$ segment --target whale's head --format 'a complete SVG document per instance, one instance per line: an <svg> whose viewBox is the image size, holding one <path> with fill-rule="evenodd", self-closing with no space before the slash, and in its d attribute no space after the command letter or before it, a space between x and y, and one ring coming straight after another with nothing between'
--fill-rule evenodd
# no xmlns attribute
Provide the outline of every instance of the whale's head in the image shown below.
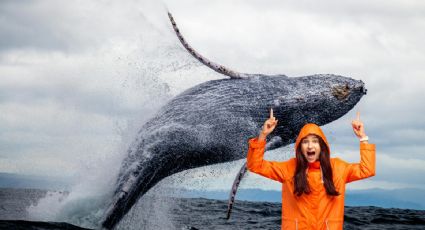
<svg viewBox="0 0 425 230"><path fill-rule="evenodd" d="M320 74L316 75L306 76L280 80L275 77L272 91L276 92L273 101L269 107L273 107L276 116L280 123L276 131L279 136L283 135L295 137L302 126L306 123L314 123L319 125L323 125L336 120L351 110L367 92L364 82L352 78L330 74ZM291 129L286 128L291 126Z"/></svg>

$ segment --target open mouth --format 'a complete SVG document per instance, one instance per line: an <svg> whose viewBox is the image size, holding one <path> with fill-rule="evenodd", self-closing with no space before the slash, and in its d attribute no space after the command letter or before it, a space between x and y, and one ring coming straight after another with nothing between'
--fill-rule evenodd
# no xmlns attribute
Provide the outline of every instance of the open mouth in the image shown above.
<svg viewBox="0 0 425 230"><path fill-rule="evenodd" d="M307 155L310 156L314 156L315 154L315 152L307 152Z"/></svg>

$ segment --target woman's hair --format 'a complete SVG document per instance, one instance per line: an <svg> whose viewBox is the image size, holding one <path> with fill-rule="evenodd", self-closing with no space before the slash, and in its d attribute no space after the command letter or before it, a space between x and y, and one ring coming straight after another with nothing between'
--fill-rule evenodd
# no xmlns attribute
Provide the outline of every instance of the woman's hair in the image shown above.
<svg viewBox="0 0 425 230"><path fill-rule="evenodd" d="M309 163L301 151L301 147L302 139L296 150L296 169L294 175L294 194L300 196L304 193L309 194L311 191L308 184L306 170L309 166ZM317 135L314 136L318 137L321 150L319 157L320 164L322 172L322 176L325 188L328 195L333 196L337 196L341 194L338 191L337 192L333 183L333 178L332 169L330 163L329 150L327 146L321 137Z"/></svg>

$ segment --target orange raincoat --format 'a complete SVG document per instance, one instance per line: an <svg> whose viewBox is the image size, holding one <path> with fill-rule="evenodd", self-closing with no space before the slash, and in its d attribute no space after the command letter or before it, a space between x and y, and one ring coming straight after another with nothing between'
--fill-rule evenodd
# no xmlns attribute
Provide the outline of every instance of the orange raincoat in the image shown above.
<svg viewBox="0 0 425 230"><path fill-rule="evenodd" d="M282 183L282 229L297 229L295 230L307 229L330 230L343 229L345 184L354 181L370 177L375 175L375 144L360 143L360 151L361 159L360 163L348 163L338 158L330 158L335 188L340 194L339 196L331 196L327 195L324 185L321 181L321 177L320 162L311 163L307 172L308 181L311 191L310 195L304 194L298 197L294 193L294 182L293 178L296 167L296 157L283 162L269 161L263 159L266 141L261 141L256 138L249 139L249 147L247 159L247 167L251 171ZM330 149L326 138L319 126L309 123L302 128L295 143L295 150L303 138L310 134L314 134L319 135Z"/></svg>

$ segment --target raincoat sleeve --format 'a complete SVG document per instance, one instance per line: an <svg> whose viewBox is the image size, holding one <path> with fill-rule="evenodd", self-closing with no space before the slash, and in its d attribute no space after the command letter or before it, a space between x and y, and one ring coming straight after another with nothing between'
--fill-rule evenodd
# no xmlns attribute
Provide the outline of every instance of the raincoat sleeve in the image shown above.
<svg viewBox="0 0 425 230"><path fill-rule="evenodd" d="M249 147L247 157L247 167L250 171L261 175L268 178L281 182L283 182L285 177L284 172L285 162L281 162L269 161L262 159L265 151L266 141L264 140L261 141L256 138L251 138L249 141Z"/></svg>
<svg viewBox="0 0 425 230"><path fill-rule="evenodd" d="M360 144L360 154L361 158L360 163L359 163L348 164L345 171L345 179L346 183L350 183L350 182L370 177L375 175L375 144L361 143Z"/></svg>

